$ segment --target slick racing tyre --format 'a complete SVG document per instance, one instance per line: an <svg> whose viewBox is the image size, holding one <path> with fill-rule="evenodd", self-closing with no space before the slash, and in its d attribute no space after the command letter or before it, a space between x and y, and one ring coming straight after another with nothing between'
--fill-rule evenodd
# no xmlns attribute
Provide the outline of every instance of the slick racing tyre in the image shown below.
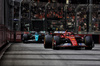
<svg viewBox="0 0 100 66"><path fill-rule="evenodd" d="M55 50L59 50L59 46L58 48L57 45L60 45L60 37L59 36L55 36L54 35L53 39L52 43L53 41L52 48ZM56 43L54 43L55 40Z"/></svg>
<svg viewBox="0 0 100 66"><path fill-rule="evenodd" d="M25 43L28 38L28 35L26 34L24 34L22 40L24 43Z"/></svg>
<svg viewBox="0 0 100 66"><path fill-rule="evenodd" d="M85 39L85 43L87 47L84 48L87 50L91 50L93 48L94 44L91 36L86 36Z"/></svg>
<svg viewBox="0 0 100 66"><path fill-rule="evenodd" d="M52 35L46 35L44 38L44 48L52 48Z"/></svg>

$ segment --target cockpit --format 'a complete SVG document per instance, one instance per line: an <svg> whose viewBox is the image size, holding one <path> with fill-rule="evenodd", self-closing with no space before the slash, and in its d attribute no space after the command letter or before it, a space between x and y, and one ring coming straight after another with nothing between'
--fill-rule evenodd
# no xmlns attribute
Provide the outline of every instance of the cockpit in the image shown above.
<svg viewBox="0 0 100 66"><path fill-rule="evenodd" d="M66 34L65 32L66 36L74 35L74 34L70 32L66 32Z"/></svg>

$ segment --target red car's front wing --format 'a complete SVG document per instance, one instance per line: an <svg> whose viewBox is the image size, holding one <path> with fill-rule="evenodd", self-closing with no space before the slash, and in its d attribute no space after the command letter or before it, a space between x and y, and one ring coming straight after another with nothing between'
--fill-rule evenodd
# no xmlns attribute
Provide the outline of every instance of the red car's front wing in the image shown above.
<svg viewBox="0 0 100 66"><path fill-rule="evenodd" d="M83 43L78 43L78 45L76 46L74 46L70 43L63 43L65 44L55 45L53 46L60 47L88 47Z"/></svg>

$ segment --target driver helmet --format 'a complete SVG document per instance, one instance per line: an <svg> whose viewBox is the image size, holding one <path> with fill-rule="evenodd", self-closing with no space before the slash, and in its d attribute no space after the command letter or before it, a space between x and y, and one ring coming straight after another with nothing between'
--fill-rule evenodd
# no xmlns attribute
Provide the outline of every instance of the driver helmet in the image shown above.
<svg viewBox="0 0 100 66"><path fill-rule="evenodd" d="M36 35L39 33L35 32Z"/></svg>

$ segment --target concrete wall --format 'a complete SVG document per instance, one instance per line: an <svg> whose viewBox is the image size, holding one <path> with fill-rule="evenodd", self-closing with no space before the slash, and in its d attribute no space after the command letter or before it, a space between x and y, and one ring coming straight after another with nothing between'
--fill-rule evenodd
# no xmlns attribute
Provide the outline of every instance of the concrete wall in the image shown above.
<svg viewBox="0 0 100 66"><path fill-rule="evenodd" d="M0 24L4 24L4 0L0 0Z"/></svg>
<svg viewBox="0 0 100 66"><path fill-rule="evenodd" d="M10 12L9 1L7 0L5 0L5 24L10 30L10 19L8 18L10 18L9 14L12 14Z"/></svg>
<svg viewBox="0 0 100 66"><path fill-rule="evenodd" d="M12 16L10 15L12 14L11 10L11 6L9 4L9 0L0 0L0 24L3 24L7 26L5 27L9 27L7 28L11 29L12 20Z"/></svg>
<svg viewBox="0 0 100 66"><path fill-rule="evenodd" d="M12 5L12 1L10 0L5 0L5 5L4 3L5 7L4 6L5 10L4 8L5 12L5 21L4 19L6 27L10 30L12 30L12 10L13 6Z"/></svg>

